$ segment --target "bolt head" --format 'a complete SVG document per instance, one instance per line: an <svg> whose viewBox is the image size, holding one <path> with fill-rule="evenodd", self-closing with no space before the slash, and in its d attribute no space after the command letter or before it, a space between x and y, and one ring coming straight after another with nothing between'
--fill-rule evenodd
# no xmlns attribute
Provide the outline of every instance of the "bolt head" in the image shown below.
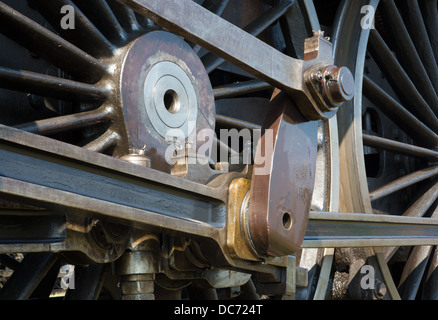
<svg viewBox="0 0 438 320"><path fill-rule="evenodd" d="M352 100L354 93L355 88L353 75L348 68L344 67L329 66L325 68L324 73L325 82L323 87L324 93L333 103L338 104L346 102Z"/></svg>

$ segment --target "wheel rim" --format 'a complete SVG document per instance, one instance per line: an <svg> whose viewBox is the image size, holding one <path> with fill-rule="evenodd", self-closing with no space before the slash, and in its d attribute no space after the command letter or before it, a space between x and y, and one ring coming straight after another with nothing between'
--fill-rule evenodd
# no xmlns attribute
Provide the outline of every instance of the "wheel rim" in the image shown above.
<svg viewBox="0 0 438 320"><path fill-rule="evenodd" d="M433 215L436 196L433 165L436 142L435 134L436 82L436 52L433 48L437 38L431 28L437 20L427 13L437 11L437 1L430 1L421 8L418 3L408 1L395 5L394 1L366 1L355 4L344 4L344 9L359 13L362 6L367 5L377 8L375 29L361 29L357 23L352 35L339 24L338 37L350 36L350 39L359 39L357 60L350 62L356 65L356 79L364 78L363 84L357 80L357 93L351 111L342 110L338 115L340 138L340 158L346 160L341 162L341 212L377 213L428 216ZM384 298L403 299L434 298L433 280L430 276L435 268L434 251L432 246L399 249L398 254L390 260L397 248L369 248L359 253L359 249L338 250L339 259L345 263L356 253L360 262L350 264L350 295L354 298L363 298L364 292L357 283L360 268L366 263L380 269L381 274L375 276L386 283L388 293ZM394 168L394 158L403 170L396 172ZM405 150L411 146L420 147L413 153ZM393 141L405 143L390 147ZM403 120L398 116L403 112L407 115ZM398 115L392 116L396 107L399 111ZM395 109L386 108L392 103ZM423 129L412 130L417 125ZM395 82L395 74L401 79ZM396 99L396 104L388 97ZM419 160L430 157L425 162ZM379 136L390 140L381 140ZM343 58L348 60L348 54Z"/></svg>

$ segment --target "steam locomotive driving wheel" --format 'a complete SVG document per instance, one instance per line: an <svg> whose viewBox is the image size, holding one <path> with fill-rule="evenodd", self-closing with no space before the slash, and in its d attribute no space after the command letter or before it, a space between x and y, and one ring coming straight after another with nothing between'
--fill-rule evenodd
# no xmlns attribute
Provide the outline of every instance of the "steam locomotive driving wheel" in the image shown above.
<svg viewBox="0 0 438 320"><path fill-rule="evenodd" d="M294 298L298 299L415 297L421 283L422 297L433 298L433 276L402 284L419 258L430 256L429 275L433 275L434 245L438 244L437 224L432 215L437 192L433 186L435 150L436 66L436 1L425 1L419 6L407 0L397 7L393 1L379 1L95 0L51 0L5 1L0 2L0 40L4 49L0 55L0 266L5 270L0 295L2 299L47 298L62 285L66 299L250 299ZM371 266L376 280L371 289L360 287L361 267ZM60 269L64 265L76 266L68 284ZM409 42L414 32L420 33L425 41ZM363 19L378 9L375 23ZM389 196L411 185L404 196ZM415 57L415 70L407 61ZM416 78L419 67L424 74Z"/></svg>

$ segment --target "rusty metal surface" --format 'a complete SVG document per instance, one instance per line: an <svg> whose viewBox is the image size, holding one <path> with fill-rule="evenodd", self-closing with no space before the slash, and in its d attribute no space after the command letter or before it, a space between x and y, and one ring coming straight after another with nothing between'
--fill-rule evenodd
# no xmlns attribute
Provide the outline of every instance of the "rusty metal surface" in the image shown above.
<svg viewBox="0 0 438 320"><path fill-rule="evenodd" d="M261 259L253 247L247 230L246 211L248 210L251 181L247 179L240 178L233 181L229 188L229 195L227 213L227 246L231 255L242 259L253 260L257 261Z"/></svg>
<svg viewBox="0 0 438 320"><path fill-rule="evenodd" d="M170 63L186 74L195 95L192 99L196 99L194 110L182 109L176 113L184 117L180 124L171 126L164 124L160 125L171 134L172 129L180 129L184 134L194 136L195 143L198 132L204 129L214 130L215 125L214 120L215 115L213 93L207 74L200 60L190 47L180 38L170 33L162 31L153 31L139 38L132 43L127 54L122 71L121 81L122 85L121 92L130 147L139 149L146 145L145 155L151 159L151 168L170 173L170 166L164 157L169 144L163 136L162 130L155 129L162 120L158 117L152 118L151 114L147 112L149 102L145 91L145 85L154 89L158 83L145 83L153 67L163 62ZM164 70L162 77L167 76L170 80L175 78L178 83L182 81L171 71ZM188 132L187 125L197 129L193 132ZM197 151L197 144L192 147ZM163 97L156 97L156 99L163 99ZM191 88L185 88L186 92ZM172 116L169 111L168 116Z"/></svg>
<svg viewBox="0 0 438 320"><path fill-rule="evenodd" d="M307 215L309 211L315 175L317 141L318 123L305 121L289 98L284 93L278 93L271 101L271 113L265 121L262 129L267 130L258 143L253 174L249 213L249 228L252 240L257 249L263 254L276 255L286 255L298 251L301 245L307 224Z"/></svg>

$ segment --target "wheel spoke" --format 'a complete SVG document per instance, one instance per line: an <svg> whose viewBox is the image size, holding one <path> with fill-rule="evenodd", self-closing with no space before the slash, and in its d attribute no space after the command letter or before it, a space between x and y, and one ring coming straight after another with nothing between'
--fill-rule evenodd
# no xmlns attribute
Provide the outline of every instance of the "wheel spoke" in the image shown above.
<svg viewBox="0 0 438 320"><path fill-rule="evenodd" d="M103 107L98 110L63 116L42 120L16 126L17 129L42 135L48 135L72 130L87 127L101 123L110 122L113 118L113 112L112 108Z"/></svg>
<svg viewBox="0 0 438 320"><path fill-rule="evenodd" d="M117 144L120 140L121 139L119 134L111 130L109 130L106 132L98 138L84 146L84 149L87 149L91 151L102 153L109 149Z"/></svg>
<svg viewBox="0 0 438 320"><path fill-rule="evenodd" d="M426 28L424 24L422 15L419 3L419 1L415 0L407 0L407 4L408 8L407 12L407 27L410 32L412 40L415 46L423 64L427 72L436 92L438 92L438 65L433 53L432 46L431 46Z"/></svg>
<svg viewBox="0 0 438 320"><path fill-rule="evenodd" d="M135 32L140 31L141 27L136 18L134 11L123 5L114 0L108 0L108 4L109 4L112 10L118 19L119 22L127 32Z"/></svg>
<svg viewBox="0 0 438 320"><path fill-rule="evenodd" d="M393 38L397 44L397 54L406 71L430 106L438 106L438 97L434 89L434 87L420 58L398 10L398 9L393 0L383 0L381 3L381 8L387 22L391 28Z"/></svg>
<svg viewBox="0 0 438 320"><path fill-rule="evenodd" d="M75 3L81 8L82 12L86 14L87 17L90 17L91 21L100 29L107 39L116 44L123 42L127 37L126 33L120 24L107 2L103 0L95 0L91 1L87 0L76 0Z"/></svg>
<svg viewBox="0 0 438 320"><path fill-rule="evenodd" d="M310 25L312 30L321 30L321 28L318 16L316 10L315 5L313 0L303 0L304 7L306 12L309 19Z"/></svg>
<svg viewBox="0 0 438 320"><path fill-rule="evenodd" d="M227 5L229 1L230 0L205 0L202 5L205 8L211 12L219 16L221 16Z"/></svg>
<svg viewBox="0 0 438 320"><path fill-rule="evenodd" d="M70 43L18 12L1 2L0 3L0 26L2 33L14 40L33 52L42 56L58 67L72 75L91 82L98 81L107 70L107 66Z"/></svg>
<svg viewBox="0 0 438 320"><path fill-rule="evenodd" d="M315 291L314 300L324 300L326 297L327 291L329 284L330 280L330 276L333 264L334 256L334 248L326 248L324 251L324 255L323 259L321 263L321 268L318 281L317 287Z"/></svg>
<svg viewBox="0 0 438 320"><path fill-rule="evenodd" d="M409 300L414 300L416 296L422 280L430 256L432 252L433 246L415 246L411 252L403 270L398 288L402 299ZM435 218L438 214L438 210L436 208L430 218Z"/></svg>
<svg viewBox="0 0 438 320"><path fill-rule="evenodd" d="M0 300L21 300L28 299L32 294L57 260L57 256L51 253L28 253L25 257L18 268L7 281L5 285L0 291Z"/></svg>
<svg viewBox="0 0 438 320"><path fill-rule="evenodd" d="M412 205L407 209L403 215L406 216L419 217L423 217L426 213L432 206L434 202L438 199L438 183L436 183L424 194Z"/></svg>
<svg viewBox="0 0 438 320"><path fill-rule="evenodd" d="M60 269L61 265L61 262L58 258L55 262L47 272L44 277L39 284L32 293L32 295L28 298L31 299L48 299L50 296L54 287L59 274Z"/></svg>
<svg viewBox="0 0 438 320"><path fill-rule="evenodd" d="M370 201L375 201L396 192L415 184L419 182L433 177L438 174L438 166L433 166L435 167L426 168L409 174L393 181L371 192L370 193Z"/></svg>
<svg viewBox="0 0 438 320"><path fill-rule="evenodd" d="M221 140L216 137L214 138L214 142L223 152L224 150L225 154L228 154L232 156L239 156L239 153L235 150L231 148L228 144ZM220 156L220 160L221 159L225 157Z"/></svg>
<svg viewBox="0 0 438 320"><path fill-rule="evenodd" d="M397 94L405 103L405 105L410 107L410 111L437 133L438 130L438 119L436 115L438 112L438 106L435 106L435 114L421 95L399 62L384 41L377 30L374 29L370 31L369 48L371 54L385 75L389 80L392 87L396 90Z"/></svg>
<svg viewBox="0 0 438 320"><path fill-rule="evenodd" d="M426 213L431 207L438 198L438 183L435 183L431 188L411 205L403 214L403 216L418 217L423 217ZM388 247L384 249L384 254L386 261L390 261L389 260L397 250L400 247Z"/></svg>
<svg viewBox="0 0 438 320"><path fill-rule="evenodd" d="M242 293L239 297L243 300L260 300L260 299L259 295L258 295L254 284L252 280L250 279L247 283L242 286L241 287Z"/></svg>
<svg viewBox="0 0 438 320"><path fill-rule="evenodd" d="M382 112L386 114L396 124L411 137L418 141L421 144L429 146L436 146L438 143L438 136L430 129L408 111L399 103L376 84L366 76L364 76L364 88L363 86L365 96L378 106Z"/></svg>
<svg viewBox="0 0 438 320"><path fill-rule="evenodd" d="M21 71L0 67L0 87L13 90L45 96L74 101L102 101L109 95L110 91L109 89L99 87L79 82L26 71Z"/></svg>
<svg viewBox="0 0 438 320"><path fill-rule="evenodd" d="M428 271L423 286L422 294L422 298L426 300L438 300L438 292L437 288L438 284L438 250L436 246L434 252L430 260Z"/></svg>
<svg viewBox="0 0 438 320"><path fill-rule="evenodd" d="M35 0L30 0L33 6L35 6L51 25L55 29L66 39L82 49L96 57L112 55L114 48L113 44L108 40L86 16L71 0L47 0L43 1ZM70 29L65 30L61 27L59 19L59 13L62 7L67 5L74 7L75 17L75 29L73 33Z"/></svg>
<svg viewBox="0 0 438 320"><path fill-rule="evenodd" d="M438 30L438 0L426 0L421 2L421 4L423 7L423 15L426 27L428 31L429 37L434 55L438 64L438 36L436 30Z"/></svg>
<svg viewBox="0 0 438 320"><path fill-rule="evenodd" d="M230 98L251 93L265 90L272 89L272 86L267 83L263 81L257 80L250 80L248 81L240 82L213 88L215 100L216 99Z"/></svg>
<svg viewBox="0 0 438 320"><path fill-rule="evenodd" d="M414 300L416 296L424 274L429 256L432 250L432 246L417 246L413 248L413 249L407 261L403 270L399 286L398 287L400 295L403 300Z"/></svg>
<svg viewBox="0 0 438 320"><path fill-rule="evenodd" d="M438 152L433 150L428 149L405 143L400 142L393 140L387 139L373 135L363 134L362 136L364 145L367 146L377 148L394 152L400 154L408 155L416 157L421 158L431 159L438 158Z"/></svg>

